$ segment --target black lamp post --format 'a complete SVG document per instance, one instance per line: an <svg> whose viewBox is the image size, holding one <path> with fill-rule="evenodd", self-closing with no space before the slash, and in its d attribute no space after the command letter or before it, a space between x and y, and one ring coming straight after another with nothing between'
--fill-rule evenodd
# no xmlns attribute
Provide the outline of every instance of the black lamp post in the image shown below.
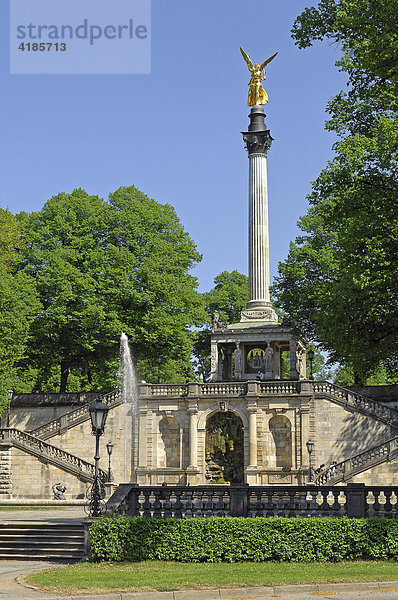
<svg viewBox="0 0 398 600"><path fill-rule="evenodd" d="M160 381L160 367L162 363L164 357L162 356L164 355L158 355L156 359L158 367L158 378L157 382L159 385Z"/></svg>
<svg viewBox="0 0 398 600"><path fill-rule="evenodd" d="M310 374L309 378L310 380L314 380L313 373L313 362L315 354L314 350L310 349L309 351L308 349L308 358L310 362Z"/></svg>
<svg viewBox="0 0 398 600"><path fill-rule="evenodd" d="M314 447L314 443L310 440L308 440L306 444L307 449L309 456L309 480L311 483L313 478L312 475L312 462L311 457Z"/></svg>
<svg viewBox="0 0 398 600"><path fill-rule="evenodd" d="M99 438L104 432L105 424L109 408L107 405L100 401L96 401L89 406L89 410L92 427L92 432L96 437L96 447L94 459L95 459L95 471L94 480L92 488L90 510L90 516L95 517L99 517L101 514L101 487L98 473L99 469L98 465L100 457L99 454Z"/></svg>
<svg viewBox="0 0 398 600"><path fill-rule="evenodd" d="M114 481L113 480L113 475L111 469L111 456L113 449L113 444L110 440L106 445L108 455L109 459L108 472L108 482Z"/></svg>
<svg viewBox="0 0 398 600"><path fill-rule="evenodd" d="M8 389L8 397L7 416L7 428L11 427L10 426L10 407L13 396L14 391L10 389L9 391Z"/></svg>

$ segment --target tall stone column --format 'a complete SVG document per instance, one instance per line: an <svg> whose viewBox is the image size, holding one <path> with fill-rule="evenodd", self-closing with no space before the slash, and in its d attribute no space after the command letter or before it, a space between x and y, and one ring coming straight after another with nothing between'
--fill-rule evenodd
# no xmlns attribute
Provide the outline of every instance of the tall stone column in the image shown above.
<svg viewBox="0 0 398 600"><path fill-rule="evenodd" d="M256 467L257 465L257 403L255 402L248 404L249 422L249 467Z"/></svg>
<svg viewBox="0 0 398 600"><path fill-rule="evenodd" d="M190 403L188 407L188 412L190 417L189 434L189 469L197 469L197 437L198 415L198 407L196 402L194 403Z"/></svg>
<svg viewBox="0 0 398 600"><path fill-rule="evenodd" d="M247 408L249 415L249 464L246 469L246 482L250 485L257 485L258 483L257 449L257 401L251 399L248 403Z"/></svg>
<svg viewBox="0 0 398 600"><path fill-rule="evenodd" d="M260 105L251 109L248 132L243 132L243 137L249 156L249 300L246 310L242 312L241 320L263 320L271 322L277 322L277 316L270 301L269 290L270 277L269 272L269 242L268 209L267 164L267 153L272 143L272 138L269 131L266 127L264 110Z"/></svg>
<svg viewBox="0 0 398 600"><path fill-rule="evenodd" d="M148 437L147 433L147 417L148 411L147 406L143 404L139 409L139 435L138 458L138 465L136 473L137 475L137 483L141 485L145 485L148 483L147 478L148 471L147 460L147 441Z"/></svg>

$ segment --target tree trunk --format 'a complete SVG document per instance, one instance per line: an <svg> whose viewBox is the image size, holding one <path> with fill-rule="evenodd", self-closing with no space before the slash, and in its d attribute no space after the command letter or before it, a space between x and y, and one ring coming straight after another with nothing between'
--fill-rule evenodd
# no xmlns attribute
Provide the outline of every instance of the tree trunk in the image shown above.
<svg viewBox="0 0 398 600"><path fill-rule="evenodd" d="M69 366L66 361L61 361L60 365L61 369L60 389L60 393L62 393L66 392L68 376L69 374Z"/></svg>
<svg viewBox="0 0 398 600"><path fill-rule="evenodd" d="M92 373L91 368L89 363L87 363L87 376L88 382L91 387L92 384Z"/></svg>
<svg viewBox="0 0 398 600"><path fill-rule="evenodd" d="M354 385L360 387L363 385L362 378L358 373L354 372Z"/></svg>

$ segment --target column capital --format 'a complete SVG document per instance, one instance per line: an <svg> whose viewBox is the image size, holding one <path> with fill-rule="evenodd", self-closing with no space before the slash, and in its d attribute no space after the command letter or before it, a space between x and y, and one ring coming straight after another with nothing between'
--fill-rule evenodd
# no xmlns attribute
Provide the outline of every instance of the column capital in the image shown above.
<svg viewBox="0 0 398 600"><path fill-rule="evenodd" d="M247 406L247 410L249 414L252 413L256 413L258 408L257 401L253 400L249 400Z"/></svg>
<svg viewBox="0 0 398 600"><path fill-rule="evenodd" d="M187 410L189 414L197 414L198 412L198 405L197 401L189 401L188 404Z"/></svg>

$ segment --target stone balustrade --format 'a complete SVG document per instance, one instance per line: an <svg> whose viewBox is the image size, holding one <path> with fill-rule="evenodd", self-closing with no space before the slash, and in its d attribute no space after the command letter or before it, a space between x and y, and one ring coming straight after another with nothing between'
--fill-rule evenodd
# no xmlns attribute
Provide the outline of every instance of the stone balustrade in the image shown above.
<svg viewBox="0 0 398 600"><path fill-rule="evenodd" d="M373 400L355 392L350 390L325 381L318 381L312 383L314 393L320 395L326 395L331 399L355 410L371 416L392 426L398 428L398 412L395 408L391 408L377 401Z"/></svg>
<svg viewBox="0 0 398 600"><path fill-rule="evenodd" d="M89 409L91 402L87 402L87 403L53 420L49 421L41 426L34 429L29 432L31 435L44 440L59 434L74 426L87 420L90 418ZM123 397L120 389L118 389L101 396L101 401L107 404L111 408L120 404L123 402Z"/></svg>
<svg viewBox="0 0 398 600"><path fill-rule="evenodd" d="M303 382L284 380L276 380L267 382L256 381L244 382L221 382L177 384L141 384L139 387L139 398L146 398L171 397L177 398L194 396L197 397L217 397L221 396L230 397L238 397L248 395L276 395L297 394L304 390ZM304 389L307 394L310 390L310 386Z"/></svg>
<svg viewBox="0 0 398 600"><path fill-rule="evenodd" d="M94 464L84 460L77 456L69 453L38 438L20 430L11 428L0 429L0 442L9 445L14 445L32 454L76 475L86 481L94 481L95 468ZM104 483L107 479L107 473L99 468L99 477Z"/></svg>
<svg viewBox="0 0 398 600"><path fill-rule="evenodd" d="M380 516L398 518L398 486L366 486L362 484L349 484L345 486L252 486L245 484L193 486L140 486L136 484L120 484L107 503L107 514L112 515L140 516L150 518L179 518L225 516L254 517L267 517L271 516L298 517L337 516L359 517Z"/></svg>
<svg viewBox="0 0 398 600"><path fill-rule="evenodd" d="M395 437L336 464L331 466L325 471L316 476L314 482L315 485L335 484L341 481L345 481L355 474L366 470L371 467L391 459L398 454L398 437Z"/></svg>

